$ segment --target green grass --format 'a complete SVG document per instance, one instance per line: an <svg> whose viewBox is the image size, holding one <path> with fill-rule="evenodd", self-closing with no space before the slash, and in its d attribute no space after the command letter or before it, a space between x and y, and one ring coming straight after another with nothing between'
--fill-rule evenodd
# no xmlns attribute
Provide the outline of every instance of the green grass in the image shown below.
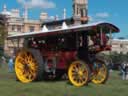
<svg viewBox="0 0 128 96"><path fill-rule="evenodd" d="M109 78L106 84L102 85L96 85L92 83L89 83L88 86L84 86L79 88L75 87L68 83L68 81L51 81L47 82L45 81L35 82L27 84L24 84L19 82L15 80L15 76L14 73L8 73L8 72L6 67L2 68L0 68L0 96L128 96L128 81L124 80L121 80L121 78L118 74L118 72L113 72L111 73Z"/></svg>

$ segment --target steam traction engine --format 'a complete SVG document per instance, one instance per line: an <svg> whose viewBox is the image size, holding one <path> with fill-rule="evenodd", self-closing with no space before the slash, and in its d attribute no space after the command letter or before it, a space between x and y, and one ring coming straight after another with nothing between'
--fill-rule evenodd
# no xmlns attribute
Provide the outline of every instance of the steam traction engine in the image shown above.
<svg viewBox="0 0 128 96"><path fill-rule="evenodd" d="M24 41L23 48L19 48L19 49L16 54L15 63L15 69L16 75L19 80L24 83L28 83L37 80L41 80L49 76L49 74L53 78L61 78L63 74L67 73L68 75L69 81L74 85L79 87L84 85L91 81L97 84L105 83L108 77L108 70L106 66L105 62L96 56L97 54L98 53L102 51L111 50L111 45L108 45L107 41L112 38L108 36L109 32L111 37L111 33L115 32L119 32L119 29L115 26L109 23L103 22L99 22L101 23L85 24L77 26L72 26L64 28L51 30L45 30L41 32L37 32L25 33L9 36L8 37L9 40L18 39L19 42L20 38L24 39Z"/></svg>

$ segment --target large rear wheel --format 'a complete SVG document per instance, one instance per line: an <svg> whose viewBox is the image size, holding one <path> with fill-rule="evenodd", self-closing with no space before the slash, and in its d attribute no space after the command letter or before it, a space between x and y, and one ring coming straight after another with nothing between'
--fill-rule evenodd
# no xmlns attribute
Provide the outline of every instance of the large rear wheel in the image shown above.
<svg viewBox="0 0 128 96"><path fill-rule="evenodd" d="M88 83L89 75L89 69L87 64L82 61L74 61L74 62L70 64L68 71L68 76L71 83L75 86L79 87L87 84Z"/></svg>
<svg viewBox="0 0 128 96"><path fill-rule="evenodd" d="M15 62L15 69L16 75L19 80L24 83L28 83L36 80L40 80L42 76L43 70L42 63L43 63L41 54L40 53L38 50L32 49L27 50L25 49L21 49L23 50L19 51L16 57Z"/></svg>
<svg viewBox="0 0 128 96"><path fill-rule="evenodd" d="M108 69L104 61L98 60L97 59L94 63L94 69L92 78L92 82L96 84L102 84L106 82L108 78L108 73L109 75Z"/></svg>

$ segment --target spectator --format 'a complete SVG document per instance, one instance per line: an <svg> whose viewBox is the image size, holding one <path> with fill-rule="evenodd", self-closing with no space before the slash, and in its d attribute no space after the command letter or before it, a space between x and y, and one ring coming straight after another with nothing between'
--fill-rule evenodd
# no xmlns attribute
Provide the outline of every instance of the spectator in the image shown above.
<svg viewBox="0 0 128 96"><path fill-rule="evenodd" d="M8 62L9 72L13 72L14 65L13 67L14 64L13 59L13 58L11 56Z"/></svg>
<svg viewBox="0 0 128 96"><path fill-rule="evenodd" d="M121 74L122 72L121 76L122 74L122 79L125 80L126 78L126 72L127 74L126 69L126 64L124 63L122 64L121 65Z"/></svg>
<svg viewBox="0 0 128 96"><path fill-rule="evenodd" d="M125 79L128 80L128 64L126 64L125 69L125 76L126 74Z"/></svg>
<svg viewBox="0 0 128 96"><path fill-rule="evenodd" d="M107 43L109 38L108 38L104 32L102 34L98 33L96 33L92 38L93 43L94 41L94 45L102 46L106 46ZM102 41L101 42L101 40L102 40Z"/></svg>

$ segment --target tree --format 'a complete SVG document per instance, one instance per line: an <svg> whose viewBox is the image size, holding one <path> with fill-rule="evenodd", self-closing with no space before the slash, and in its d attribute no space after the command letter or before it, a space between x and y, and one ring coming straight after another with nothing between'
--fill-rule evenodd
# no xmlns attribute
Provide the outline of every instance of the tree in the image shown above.
<svg viewBox="0 0 128 96"><path fill-rule="evenodd" d="M0 55L4 54L3 53L5 41L7 34L6 24L6 20L4 15L0 15Z"/></svg>
<svg viewBox="0 0 128 96"><path fill-rule="evenodd" d="M4 42L6 38L7 34L5 27L6 26L0 25L0 47L4 47Z"/></svg>

